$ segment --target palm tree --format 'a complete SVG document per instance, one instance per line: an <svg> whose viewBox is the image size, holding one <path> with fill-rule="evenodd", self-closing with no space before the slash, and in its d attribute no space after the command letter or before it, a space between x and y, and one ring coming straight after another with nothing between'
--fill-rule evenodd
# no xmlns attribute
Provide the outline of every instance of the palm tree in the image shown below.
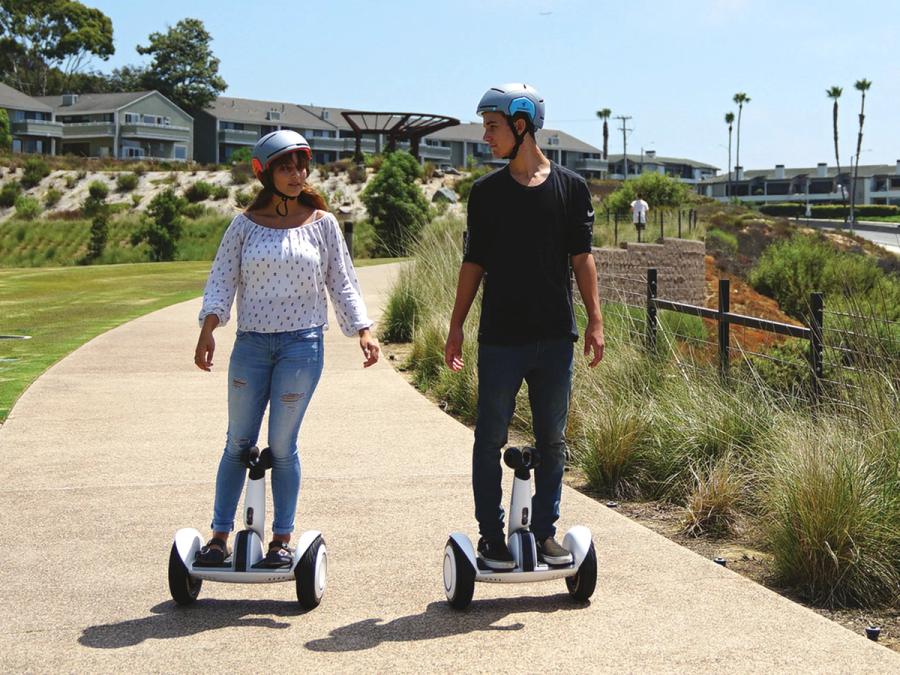
<svg viewBox="0 0 900 675"><path fill-rule="evenodd" d="M603 120L603 150L602 159L608 159L608 138L609 136L607 119L611 116L611 110L607 108L596 111L597 117Z"/></svg>
<svg viewBox="0 0 900 675"><path fill-rule="evenodd" d="M851 191L851 195L850 218L851 226L855 224L855 206L856 188L858 176L858 170L863 134L863 127L865 118L864 109L866 91L868 91L872 83L865 78L856 82L854 86L862 94L861 103L861 107L859 115L859 128L856 155L854 174Z"/></svg>
<svg viewBox="0 0 900 675"><path fill-rule="evenodd" d="M729 111L725 115L724 120L728 126L728 196L731 196L732 191L731 178L731 157L732 135L733 124L735 117L734 113Z"/></svg>
<svg viewBox="0 0 900 675"><path fill-rule="evenodd" d="M743 105L748 103L752 100L745 93L739 92L734 95L733 102L738 105L739 108L737 126L737 132L736 153L735 166L740 166L740 141L741 119Z"/></svg>
<svg viewBox="0 0 900 675"><path fill-rule="evenodd" d="M827 97L833 100L833 128L834 146L837 169L837 180L840 180L841 169L840 168L838 137L838 100L842 94L842 87L837 86L833 86L825 92ZM841 182L840 187L843 207L846 211L846 199L844 186Z"/></svg>

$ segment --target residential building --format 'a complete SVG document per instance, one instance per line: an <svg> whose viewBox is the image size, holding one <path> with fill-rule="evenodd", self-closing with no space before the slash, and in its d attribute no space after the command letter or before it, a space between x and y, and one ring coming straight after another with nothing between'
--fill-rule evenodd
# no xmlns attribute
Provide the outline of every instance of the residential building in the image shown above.
<svg viewBox="0 0 900 675"><path fill-rule="evenodd" d="M37 99L53 109L56 120L63 125L61 147L56 154L69 154L93 157L111 157L121 159L135 159L148 158L175 161L188 161L193 159L193 118L169 99L157 91L51 96Z"/></svg>
<svg viewBox="0 0 900 675"><path fill-rule="evenodd" d="M58 144L63 135L62 124L55 120L52 107L0 82L0 108L6 109L9 119L12 138L12 148L13 153L56 154Z"/></svg>
<svg viewBox="0 0 900 675"><path fill-rule="evenodd" d="M736 167L729 180L728 174L719 175L701 182L697 189L701 194L724 201L734 198L755 203L790 202L815 203L841 203L844 196L848 201L852 180L852 171L845 166L839 174L836 169L823 162L812 168L787 168L782 164L777 164L773 169L744 171L741 167ZM895 165L862 165L858 167L856 204L885 204L900 205L900 159Z"/></svg>
<svg viewBox="0 0 900 675"><path fill-rule="evenodd" d="M718 167L688 159L657 156L655 150L649 150L639 154L628 154L626 163L626 155L620 154L608 154L609 170L608 178L621 180L625 178L626 165L629 178L636 177L644 173L656 173L678 179L682 182L690 184L695 184L717 175Z"/></svg>

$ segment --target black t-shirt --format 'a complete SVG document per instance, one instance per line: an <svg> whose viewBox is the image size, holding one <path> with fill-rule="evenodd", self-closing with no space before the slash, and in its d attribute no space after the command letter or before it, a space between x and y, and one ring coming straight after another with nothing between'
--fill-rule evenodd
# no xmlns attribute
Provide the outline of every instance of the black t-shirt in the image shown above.
<svg viewBox="0 0 900 675"><path fill-rule="evenodd" d="M538 186L526 187L515 181L506 166L483 177L473 183L468 202L468 218L464 261L477 264L485 270L479 341L488 344L519 344L540 339L568 337L577 342L578 334L574 318L570 272L570 256L591 252L593 208L585 180L570 170L551 162L551 171L546 180Z"/></svg>

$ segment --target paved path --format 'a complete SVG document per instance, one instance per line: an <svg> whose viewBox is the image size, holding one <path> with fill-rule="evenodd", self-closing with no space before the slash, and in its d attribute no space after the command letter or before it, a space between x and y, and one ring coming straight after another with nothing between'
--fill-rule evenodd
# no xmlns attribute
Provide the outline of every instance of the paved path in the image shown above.
<svg viewBox="0 0 900 675"><path fill-rule="evenodd" d="M199 601L187 609L174 606L167 592L166 565L172 535L179 526L205 528L210 516L215 468L224 438L227 357L232 339L229 327L219 332L215 373L205 375L191 366L198 300L153 313L98 337L48 371L25 393L0 431L3 470L0 491L0 617L0 672L457 672L900 672L900 656L693 554L567 487L564 495L562 529L581 522L595 532L601 580L590 606L572 604L561 581L527 585L478 585L472 607L460 614L445 605L441 580L441 555L448 530L464 528L474 535L469 479L470 431L434 407L385 362L363 372L357 345L334 329L327 333L327 367L301 433L303 477L298 524L324 531L330 554L329 585L322 606L308 614L299 611L292 584L236 585L205 583ZM380 308L395 267L375 267L359 271L370 307Z"/></svg>

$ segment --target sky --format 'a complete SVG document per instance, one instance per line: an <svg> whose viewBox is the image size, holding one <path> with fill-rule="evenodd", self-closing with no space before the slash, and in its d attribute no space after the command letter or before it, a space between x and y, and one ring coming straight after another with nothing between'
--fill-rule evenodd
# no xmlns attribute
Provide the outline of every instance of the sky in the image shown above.
<svg viewBox="0 0 900 675"><path fill-rule="evenodd" d="M745 169L833 164L832 102L825 93L832 85L840 86L839 148L843 167L856 150L860 96L853 83L870 79L860 164L894 164L900 157L900 0L868 0L864 3L829 0L500 0L455 0L436 2L405 0L334 0L254 3L232 0L81 0L112 18L116 53L107 61L93 60L91 68L105 72L119 66L150 63L134 47L186 17L201 19L209 32L229 96L347 108L444 114L466 122L479 121L474 111L480 96L491 86L519 80L534 85L546 99L548 128L560 129L600 148L603 128L595 113L603 107L628 117L628 154L654 149L660 156L688 158L728 168L726 111L738 112L732 96L744 91L752 100L743 107L739 156ZM609 153L622 153L621 121L610 118Z"/></svg>

